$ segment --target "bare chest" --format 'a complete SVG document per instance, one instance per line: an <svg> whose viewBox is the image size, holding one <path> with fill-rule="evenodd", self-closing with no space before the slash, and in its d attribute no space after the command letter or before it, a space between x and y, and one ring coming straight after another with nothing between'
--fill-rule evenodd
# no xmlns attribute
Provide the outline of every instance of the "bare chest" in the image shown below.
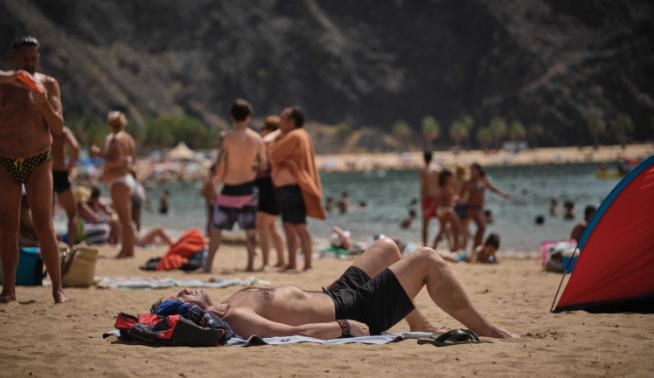
<svg viewBox="0 0 654 378"><path fill-rule="evenodd" d="M42 119L41 114L34 102L31 95L28 90L7 85L5 85L0 87L0 115L1 113L0 122L4 123L19 118L28 117Z"/></svg>

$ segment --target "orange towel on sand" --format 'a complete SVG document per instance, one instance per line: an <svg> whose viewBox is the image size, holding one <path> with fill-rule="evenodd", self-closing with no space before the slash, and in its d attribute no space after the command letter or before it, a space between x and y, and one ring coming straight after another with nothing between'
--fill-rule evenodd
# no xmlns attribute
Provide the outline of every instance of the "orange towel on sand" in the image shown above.
<svg viewBox="0 0 654 378"><path fill-rule="evenodd" d="M182 235L177 242L172 245L156 266L156 270L171 270L180 268L183 265L188 262L188 258L192 255L205 249L206 243L201 231L198 229L191 229Z"/></svg>
<svg viewBox="0 0 654 378"><path fill-rule="evenodd" d="M282 167L288 167L296 180L301 190L308 216L319 219L326 219L326 214L322 205L322 195L320 177L315 164L313 143L309 134L302 128L297 128L273 143L270 153L270 160L273 171Z"/></svg>

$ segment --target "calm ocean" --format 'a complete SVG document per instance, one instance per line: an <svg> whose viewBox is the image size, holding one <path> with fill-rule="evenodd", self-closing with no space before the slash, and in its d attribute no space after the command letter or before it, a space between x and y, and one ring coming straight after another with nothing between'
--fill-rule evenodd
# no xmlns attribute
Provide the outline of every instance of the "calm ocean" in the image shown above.
<svg viewBox="0 0 654 378"><path fill-rule="evenodd" d="M506 200L492 193L486 195L486 207L493 212L495 222L488 227L489 232L500 233L503 251L536 251L541 240L566 239L575 221L564 221L561 216L551 218L548 213L550 197L559 198L559 207L566 200L574 201L577 220L582 219L584 207L589 204L599 206L601 201L617 183L617 179L599 179L595 177L596 166L591 164L570 164L515 167L495 167L486 169L489 177L498 187L513 194L512 199ZM400 230L399 223L407 214L410 200L419 197L418 172L411 170L390 170L366 172L322 172L321 177L325 196L332 196L337 200L343 190L348 190L352 210L349 214L341 215L332 213L325 221L310 220L310 227L316 238L327 239L331 225L338 225L351 231L354 240L366 240L379 232L409 242L417 242L420 238L420 222L417 218L408 230ZM144 228L155 225L161 225L169 229L179 231L193 227L204 228L205 216L204 203L199 193L200 183L175 183L147 187L153 211L143 213ZM170 213L164 216L157 213L158 201L163 189L168 189L170 193ZM534 217L545 214L545 225L535 226ZM367 209L363 211L357 210L355 204L362 200L367 201ZM433 219L430 234L432 238L437 229L437 221Z"/></svg>

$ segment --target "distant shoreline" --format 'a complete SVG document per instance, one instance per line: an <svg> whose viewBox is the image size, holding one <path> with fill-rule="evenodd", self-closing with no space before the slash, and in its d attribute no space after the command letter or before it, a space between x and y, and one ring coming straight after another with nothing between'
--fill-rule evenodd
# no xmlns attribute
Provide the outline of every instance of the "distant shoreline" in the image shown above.
<svg viewBox="0 0 654 378"><path fill-rule="evenodd" d="M648 143L627 145L624 149L620 145L602 146L596 150L591 146L577 147L557 147L537 148L525 150L518 153L513 153L502 150L494 152L488 152L480 150L442 151L434 150L434 161L443 166L467 165L476 162L484 166L500 166L513 165L518 166L550 164L587 163L609 163L622 158L631 159L639 161L654 153L654 144ZM418 151L399 153L363 153L341 154L320 154L316 156L316 163L321 170L330 171L360 171L364 170L416 168L422 166L422 152Z"/></svg>

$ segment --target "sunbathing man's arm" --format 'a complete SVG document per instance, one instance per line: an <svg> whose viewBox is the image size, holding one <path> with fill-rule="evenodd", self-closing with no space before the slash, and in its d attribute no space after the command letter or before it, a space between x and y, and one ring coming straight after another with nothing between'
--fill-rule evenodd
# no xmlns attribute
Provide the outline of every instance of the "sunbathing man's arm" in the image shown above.
<svg viewBox="0 0 654 378"><path fill-rule="evenodd" d="M261 316L250 310L235 310L230 315L229 321L236 333L246 338L255 335L262 337L289 336L297 335L322 339L331 339L341 337L342 333L340 326L336 321L321 323L313 323L293 326L269 320Z"/></svg>

